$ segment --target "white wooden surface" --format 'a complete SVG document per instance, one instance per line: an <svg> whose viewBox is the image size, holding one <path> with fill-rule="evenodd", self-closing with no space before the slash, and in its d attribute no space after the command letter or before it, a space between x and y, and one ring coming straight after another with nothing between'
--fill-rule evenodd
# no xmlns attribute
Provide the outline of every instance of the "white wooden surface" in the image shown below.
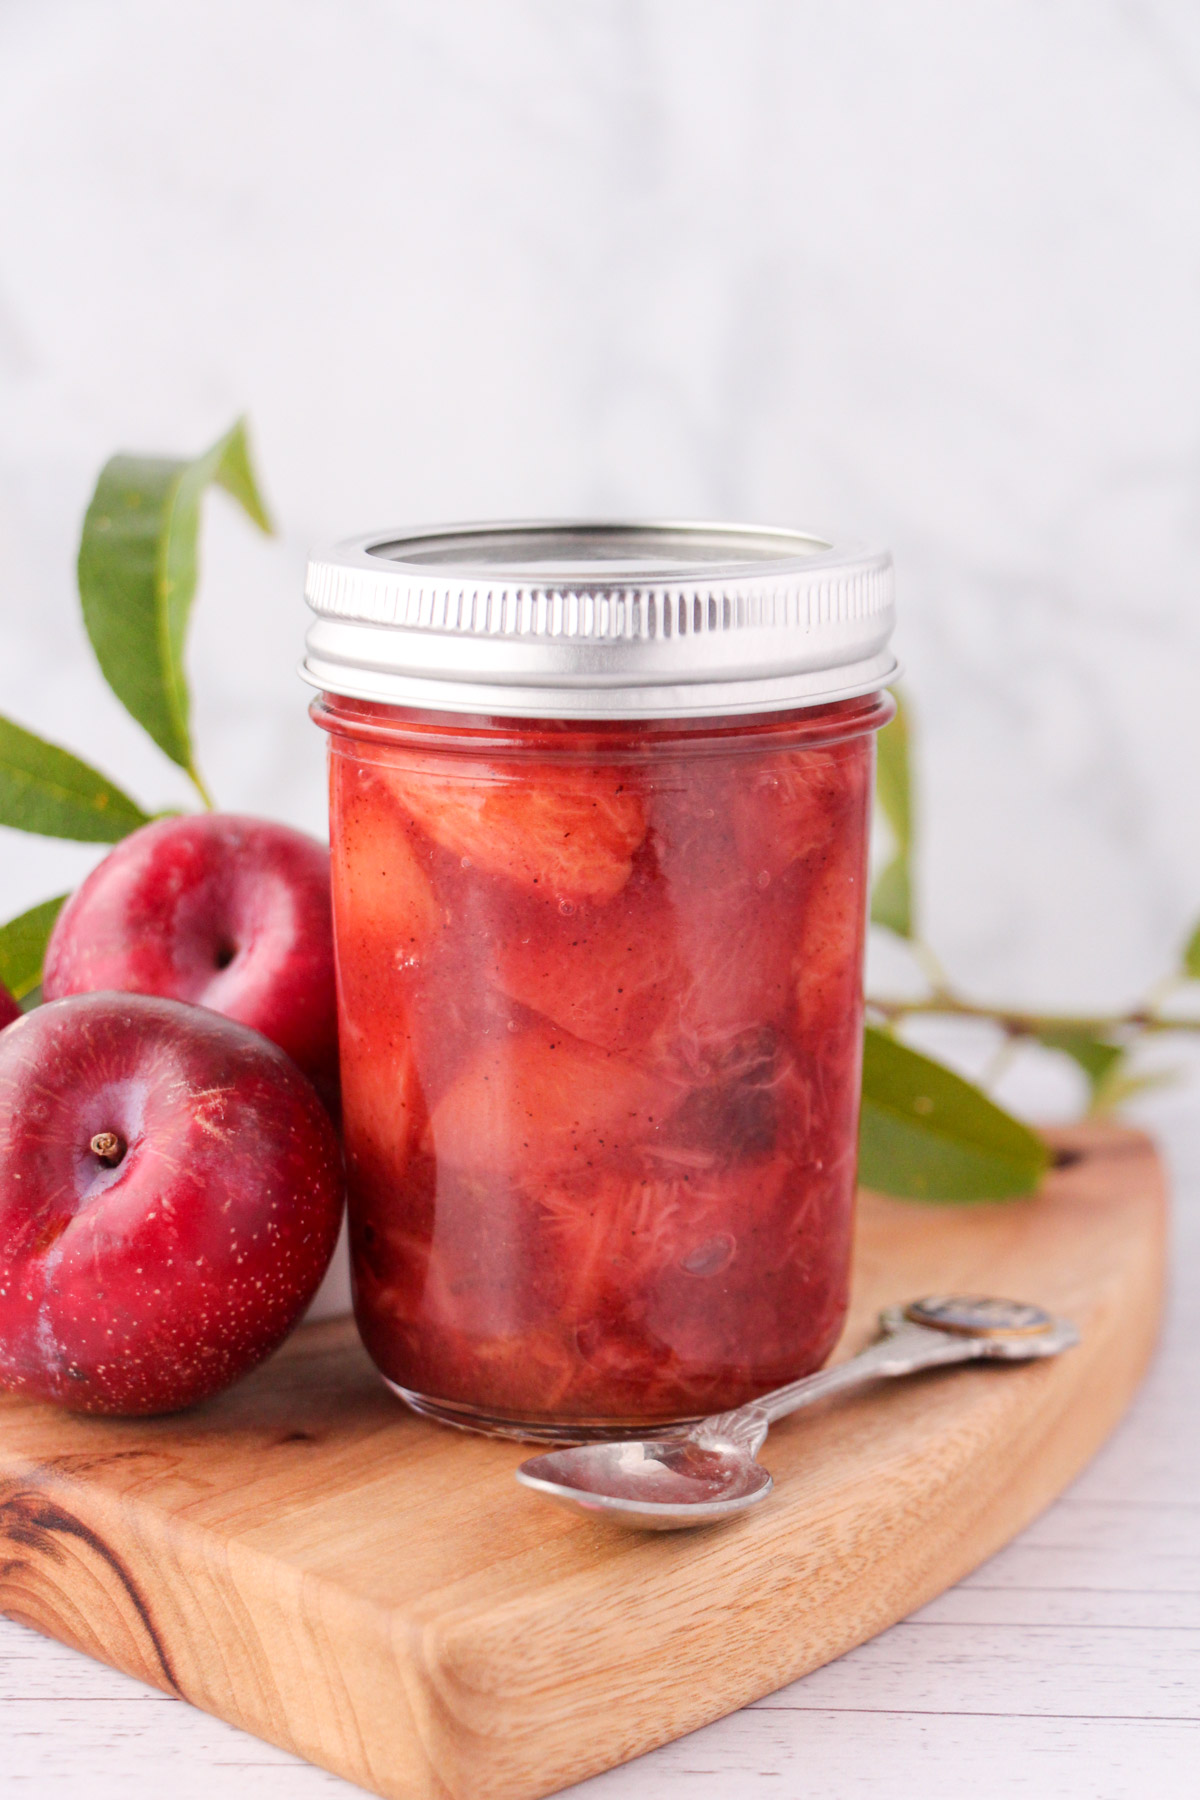
<svg viewBox="0 0 1200 1800"><path fill-rule="evenodd" d="M1193 1092L1157 1109L1176 1184L1175 1302L1160 1355L1132 1416L1074 1489L999 1556L925 1610L835 1664L684 1740L569 1791L579 1800L804 1800L920 1800L945 1791L980 1800L1193 1800L1200 1791L1200 1402L1194 1377L1200 1308L1200 1103ZM168 1789L175 1800L354 1800L352 1786L8 1621L0 1620L0 1795L5 1800L123 1800Z"/></svg>

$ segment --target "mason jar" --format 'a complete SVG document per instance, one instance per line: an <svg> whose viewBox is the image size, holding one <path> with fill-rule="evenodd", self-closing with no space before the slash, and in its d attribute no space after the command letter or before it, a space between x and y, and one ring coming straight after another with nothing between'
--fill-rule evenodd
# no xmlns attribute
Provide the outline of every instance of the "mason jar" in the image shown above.
<svg viewBox="0 0 1200 1800"><path fill-rule="evenodd" d="M821 1366L838 1338L847 1304L860 1080L863 945L874 732L890 715L891 559L790 531L720 525L539 523L378 532L311 559L306 678L321 690L312 714L328 732L343 1114L356 1318L365 1346L389 1384L417 1411L469 1429L536 1440L575 1441L686 1421L735 1406Z"/></svg>

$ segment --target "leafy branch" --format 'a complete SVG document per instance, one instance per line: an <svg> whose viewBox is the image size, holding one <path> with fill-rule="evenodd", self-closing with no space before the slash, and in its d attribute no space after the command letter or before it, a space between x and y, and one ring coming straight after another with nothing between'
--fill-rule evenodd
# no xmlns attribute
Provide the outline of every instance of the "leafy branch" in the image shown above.
<svg viewBox="0 0 1200 1800"><path fill-rule="evenodd" d="M272 528L251 464L245 422L240 420L210 448L192 460L116 455L103 467L85 517L78 560L78 580L85 626L101 669L112 691L167 756L186 772L206 808L213 804L197 765L190 729L190 698L184 664L187 630L198 579L198 540L202 495L214 484L224 489L263 532ZM154 817L107 777L65 749L0 716L0 825L40 835L113 845ZM0 927L0 977L19 1000L37 993L46 944L63 896L33 908Z"/></svg>
<svg viewBox="0 0 1200 1800"><path fill-rule="evenodd" d="M864 1185L892 1194L929 1200L954 1201L1007 1198L1034 1192L1048 1164L1049 1152L1038 1135L1000 1108L972 1084L875 1027L865 1032L858 1176Z"/></svg>
<svg viewBox="0 0 1200 1800"><path fill-rule="evenodd" d="M1093 1112L1106 1111L1153 1078L1128 1073L1129 1053L1147 1033L1200 1029L1200 1019L1176 1020L1160 1010L1175 987L1200 978L1200 925L1183 951L1179 969L1135 1010L1115 1016L1038 1015L978 1005L954 990L932 949L919 935L913 864L917 837L907 710L903 705L879 738L877 794L892 850L872 890L872 921L906 944L927 985L919 1000L870 996L864 1051L859 1173L866 1184L896 1195L944 1202L1010 1198L1035 1192L1050 1159L1043 1140L975 1085L903 1042L896 1032L918 1015L965 1017L992 1022L1008 1048L1031 1041L1070 1056L1089 1079ZM185 644L198 580L198 543L203 495L213 485L223 488L262 531L272 530L252 466L244 422L239 421L203 454L190 460L118 454L105 465L86 513L77 563L84 624L102 672L115 695L169 759L185 772L205 807L213 805L194 752ZM0 718L0 826L93 843L114 844L154 816L99 771L12 721ZM36 1003L46 943L65 896L58 895L0 927L0 979L25 1005Z"/></svg>
<svg viewBox="0 0 1200 1800"><path fill-rule="evenodd" d="M0 979L17 1001L24 1002L35 996L40 986L46 945L57 917L68 896L63 894L39 904L10 921L0 929Z"/></svg>
<svg viewBox="0 0 1200 1800"><path fill-rule="evenodd" d="M216 444L193 461L117 455L104 466L85 518L78 562L78 581L85 626L102 671L111 689L167 756L187 773L206 808L213 804L196 764L190 729L190 697L182 658L198 577L197 546L202 495L213 482L226 490L264 533L273 530L252 471L244 421L239 420Z"/></svg>
<svg viewBox="0 0 1200 1800"><path fill-rule="evenodd" d="M1161 1074L1132 1072L1129 1062L1143 1039L1159 1034L1200 1032L1200 1016L1177 1015L1165 1010L1168 1001L1190 982L1200 980L1200 924L1180 952L1179 962L1138 1005L1122 1012L1096 1014L1042 1013L975 1002L954 989L934 952L916 930L912 874L915 839L912 796L910 726L904 705L880 735L878 799L895 848L872 890L871 920L904 942L926 982L926 992L918 998L867 996L868 1015L876 1029L888 1034L912 1019L927 1017L983 1021L998 1030L1007 1053L998 1060L1001 1069L1021 1045L1035 1045L1068 1056L1083 1073L1089 1088L1089 1116L1103 1117L1134 1095L1171 1078Z"/></svg>

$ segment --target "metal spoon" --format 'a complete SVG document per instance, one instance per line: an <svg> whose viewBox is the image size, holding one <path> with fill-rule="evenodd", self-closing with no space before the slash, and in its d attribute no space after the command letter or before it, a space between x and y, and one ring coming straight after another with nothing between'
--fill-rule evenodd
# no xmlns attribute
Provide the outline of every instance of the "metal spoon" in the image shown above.
<svg viewBox="0 0 1200 1800"><path fill-rule="evenodd" d="M854 1358L773 1391L733 1411L711 1416L680 1432L648 1439L600 1442L555 1450L524 1461L515 1473L524 1486L572 1508L634 1529L670 1531L725 1519L765 1499L773 1486L771 1474L755 1460L772 1423L809 1404L877 1379L899 1377L929 1369L979 1360L1024 1361L1056 1355L1080 1341L1074 1325L1029 1304L975 1296L932 1296L881 1313L882 1337Z"/></svg>

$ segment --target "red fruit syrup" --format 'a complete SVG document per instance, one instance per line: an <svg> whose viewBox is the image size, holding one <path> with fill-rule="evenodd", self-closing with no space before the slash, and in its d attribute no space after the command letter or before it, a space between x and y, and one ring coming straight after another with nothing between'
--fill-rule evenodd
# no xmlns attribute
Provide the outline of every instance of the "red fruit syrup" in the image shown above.
<svg viewBox="0 0 1200 1800"><path fill-rule="evenodd" d="M752 718L572 723L463 719L325 696L314 711L331 734L331 818L344 1115L357 1321L371 1357L412 1405L450 1421L525 1436L576 1438L687 1419L735 1406L820 1366L839 1337L847 1300L861 1054L861 974L873 736L891 702L875 696Z"/></svg>

